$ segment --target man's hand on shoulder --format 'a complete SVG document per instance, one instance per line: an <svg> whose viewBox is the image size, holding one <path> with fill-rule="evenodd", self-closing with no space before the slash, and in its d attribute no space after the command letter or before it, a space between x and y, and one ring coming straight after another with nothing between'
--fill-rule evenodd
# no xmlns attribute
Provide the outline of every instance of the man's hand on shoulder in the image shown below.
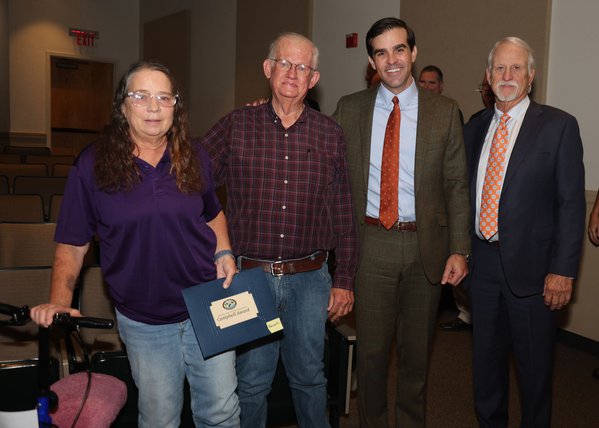
<svg viewBox="0 0 599 428"><path fill-rule="evenodd" d="M268 98L260 98L247 103L246 102L246 106L255 106L253 107L259 106L263 104L268 103L270 99Z"/></svg>

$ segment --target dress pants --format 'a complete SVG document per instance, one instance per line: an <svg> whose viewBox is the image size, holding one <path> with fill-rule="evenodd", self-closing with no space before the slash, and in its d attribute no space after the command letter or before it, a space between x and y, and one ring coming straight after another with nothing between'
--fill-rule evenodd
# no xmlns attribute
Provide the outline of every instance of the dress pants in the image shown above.
<svg viewBox="0 0 599 428"><path fill-rule="evenodd" d="M392 229L388 231L377 225L366 225L361 261L356 280L357 369L360 427L381 428L388 427L387 381L388 377L389 357L394 339L397 347L393 357L398 359L398 369L396 391L396 427L425 427L425 409L426 381L430 345L442 287L428 283L423 270L417 240L417 232L401 232Z"/></svg>
<svg viewBox="0 0 599 428"><path fill-rule="evenodd" d="M471 275L470 292L473 327L473 371L475 410L481 427L503 428L508 426L509 376L509 355L511 350L515 358L520 393L522 418L520 427L550 427L553 365L555 337L555 311L550 311L545 305L541 294L524 297L516 297L509 288L504 275L501 261L500 248L474 238L472 259L474 263Z"/></svg>

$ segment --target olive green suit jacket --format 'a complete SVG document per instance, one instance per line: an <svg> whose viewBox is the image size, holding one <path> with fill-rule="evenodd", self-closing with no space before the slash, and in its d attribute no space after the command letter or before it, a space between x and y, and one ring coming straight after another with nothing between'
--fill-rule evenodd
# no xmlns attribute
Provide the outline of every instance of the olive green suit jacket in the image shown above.
<svg viewBox="0 0 599 428"><path fill-rule="evenodd" d="M469 217L470 206L466 160L458 105L454 100L418 88L418 117L414 174L417 237L425 274L431 284L440 282L448 256L452 254L470 254ZM361 241L365 231L365 219L370 161L371 135L374 108L378 87L342 97L333 116L343 128L346 140L350 182L355 212ZM396 235L390 234L390 240Z"/></svg>

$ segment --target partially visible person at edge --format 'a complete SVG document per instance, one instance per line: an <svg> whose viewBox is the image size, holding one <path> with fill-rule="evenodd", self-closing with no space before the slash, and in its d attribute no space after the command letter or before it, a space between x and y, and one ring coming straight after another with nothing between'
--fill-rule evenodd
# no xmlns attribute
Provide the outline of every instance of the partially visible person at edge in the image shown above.
<svg viewBox="0 0 599 428"><path fill-rule="evenodd" d="M356 278L356 303L358 403L361 427L383 428L388 426L388 363L392 345L396 342L398 369L396 384L396 426L421 427L425 425L426 384L430 346L436 321L442 284L458 285L468 273L467 261L470 250L468 227L469 200L466 163L458 105L453 100L418 87L412 73L417 51L414 32L405 22L396 18L384 18L374 23L365 37L369 62L383 80L380 85L341 98L333 116L343 128L347 143L350 182L361 244L361 258ZM394 156L395 162L387 163Z"/></svg>
<svg viewBox="0 0 599 428"><path fill-rule="evenodd" d="M595 201L593 207L589 216L588 231L588 235L589 239L594 246L599 246L599 190L596 195Z"/></svg>
<svg viewBox="0 0 599 428"><path fill-rule="evenodd" d="M588 230L588 235L591 242L594 246L599 246L599 192L598 190L596 197L591 213L589 217ZM593 370L593 377L599 380L599 366Z"/></svg>
<svg viewBox="0 0 599 428"><path fill-rule="evenodd" d="M521 427L551 427L552 381L557 311L569 304L574 280L578 273L585 227L585 200L583 150L578 124L573 116L554 107L538 104L529 98L535 74L535 59L533 50L523 39L508 37L498 41L488 55L486 77L495 95L495 106L467 123L463 129L470 175L472 250L471 272L467 281L471 306L473 333L473 377L475 410L481 427L507 427L509 419L509 370L512 353L514 358L520 394Z"/></svg>
<svg viewBox="0 0 599 428"><path fill-rule="evenodd" d="M100 241L101 268L116 309L119 334L126 346L133 377L139 390L139 427L179 427L185 377L190 384L193 419L197 427L239 427L239 405L236 393L235 352L230 351L208 359L203 358L182 297L181 289L217 278L225 278L224 287L228 287L236 269L231 253L225 216L213 188L209 158L199 143L190 140L187 114L172 73L159 63L140 62L132 65L120 81L114 97L110 126L103 137L82 151L69 175L56 231L56 246L50 302L31 309L32 320L43 326L50 325L55 314L67 312L74 316L82 315L71 307L74 287L91 239L97 234Z"/></svg>
<svg viewBox="0 0 599 428"><path fill-rule="evenodd" d="M271 44L268 56L263 63L263 71L270 84L272 95L268 103L240 108L223 117L203 138L213 160L215 182L227 184L227 208L232 244L240 270L261 266L270 286L284 330L264 340L239 348L237 356L238 392L241 408L241 425L250 428L265 427L267 418L266 398L270 391L280 354L288 377L299 427L329 427L326 414L327 396L323 359L327 316L334 323L353 309L353 285L358 253L356 230L347 175L346 148L341 128L329 117L307 107L305 95L319 80L317 48L308 38L295 33L283 33ZM335 249L336 269L332 280L327 265L328 253Z"/></svg>

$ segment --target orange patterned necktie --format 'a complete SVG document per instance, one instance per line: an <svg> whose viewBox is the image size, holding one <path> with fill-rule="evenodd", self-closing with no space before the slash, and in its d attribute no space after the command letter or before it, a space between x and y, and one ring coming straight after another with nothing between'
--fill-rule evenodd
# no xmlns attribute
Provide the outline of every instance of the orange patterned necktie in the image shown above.
<svg viewBox="0 0 599 428"><path fill-rule="evenodd" d="M487 240L493 237L498 231L498 216L499 202L505 167L506 153L508 145L508 132L506 124L510 117L506 112L501 117L500 122L494 134L485 174L482 192L479 224L481 233Z"/></svg>
<svg viewBox="0 0 599 428"><path fill-rule="evenodd" d="M381 171L380 204L379 220L384 227L388 230L398 221L398 188L399 166L399 132L401 116L397 97L393 97L393 102L394 106L387 123L382 156Z"/></svg>

